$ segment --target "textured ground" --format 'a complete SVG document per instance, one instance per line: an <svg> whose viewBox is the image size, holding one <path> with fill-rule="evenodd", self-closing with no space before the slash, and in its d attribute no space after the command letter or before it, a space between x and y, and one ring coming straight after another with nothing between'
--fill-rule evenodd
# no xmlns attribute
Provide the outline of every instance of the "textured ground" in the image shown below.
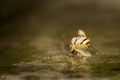
<svg viewBox="0 0 120 80"><path fill-rule="evenodd" d="M35 12L38 11L37 9L33 12L31 14L22 16L15 19L2 26L0 30L0 76L1 76L0 80L78 80L119 80L120 78L120 33L119 29L120 22L119 24L120 15L118 15L120 12L115 13L117 12L111 10L109 11L104 12L104 10L92 11L87 10L87 11L82 10L80 11L69 8L66 10L65 8L61 8L58 12L53 10L53 13L39 14L42 12ZM90 38L92 44L89 50L91 52L92 56L88 58L81 58L77 56L72 56L70 53L69 44L72 37L76 35L76 31L80 28L83 29L86 33L89 38ZM89 8L94 10L93 7Z"/></svg>

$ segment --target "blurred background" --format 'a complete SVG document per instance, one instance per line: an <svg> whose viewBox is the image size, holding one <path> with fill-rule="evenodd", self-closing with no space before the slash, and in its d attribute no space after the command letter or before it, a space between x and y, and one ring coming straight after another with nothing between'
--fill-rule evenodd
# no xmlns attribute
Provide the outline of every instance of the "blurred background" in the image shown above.
<svg viewBox="0 0 120 80"><path fill-rule="evenodd" d="M104 66L106 68L100 67L100 72L102 72L98 75L105 73L105 75L109 73L112 72L112 74L117 75L117 77L112 77L118 79L119 79L120 75L119 73L120 71L120 64L119 60L120 52L120 30L120 0L0 0L0 71L1 75L4 74L8 73L11 75L10 71L15 68L9 69L9 67L16 63L22 63L34 61L33 57L37 59L38 60L35 56L39 56L43 57L45 55L49 56L54 55L58 55L62 53L69 53L69 44L72 37L76 36L77 31L78 29L82 29L84 30L91 41L91 43L98 52L96 52L97 55L102 54L102 57L105 53L110 55L106 61L106 57L104 61L114 62ZM25 78L25 80L39 80L39 78L29 77L31 78ZM7 78L3 80L13 80L12 78L8 78L7 74ZM107 67L111 65L115 65L114 66L109 68ZM105 71L104 73L104 68L106 70L107 68L107 73ZM40 60L38 62L43 60L38 59ZM112 67L113 72L111 70ZM99 68L98 66L96 69ZM99 73L99 69L98 72L96 73ZM93 53L95 53L94 50ZM101 56L100 59L101 61ZM23 79L18 79L21 80Z"/></svg>

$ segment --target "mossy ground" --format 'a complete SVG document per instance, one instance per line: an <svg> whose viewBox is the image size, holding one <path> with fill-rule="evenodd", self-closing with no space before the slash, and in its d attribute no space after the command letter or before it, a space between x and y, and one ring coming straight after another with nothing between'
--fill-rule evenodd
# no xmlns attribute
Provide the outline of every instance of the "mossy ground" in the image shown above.
<svg viewBox="0 0 120 80"><path fill-rule="evenodd" d="M38 14L41 12L33 13L29 14L31 15L21 17L7 23L0 28L0 71L1 79L4 80L48 80L52 79L59 80L77 79L86 80L119 80L120 78L120 43L119 45L120 39L120 35L119 26L120 24L114 21L113 19L117 20L120 16L118 15L114 17L114 18L106 14L104 14L104 10L97 13L97 11L89 13L89 11L84 13L80 12L76 12L81 14L80 15L80 20L77 18L76 13L72 13L72 10L68 11L68 13L63 9L62 11L64 12L63 16L67 16L65 15L69 13L68 18L64 20L64 18L58 17L61 20L55 19L54 15L52 19L46 18L43 14L43 18ZM92 56L88 58L84 58L77 56L72 56L70 52L69 45L71 38L75 36L77 31L80 28L84 30L91 41L91 46L89 50L91 52ZM107 21L106 19L103 15L107 16ZM111 15L116 15L113 13L111 13ZM87 16L92 16L92 18L90 17ZM44 18L45 17L45 21L43 20ZM105 22L108 21L109 23ZM52 15L47 15L50 16Z"/></svg>

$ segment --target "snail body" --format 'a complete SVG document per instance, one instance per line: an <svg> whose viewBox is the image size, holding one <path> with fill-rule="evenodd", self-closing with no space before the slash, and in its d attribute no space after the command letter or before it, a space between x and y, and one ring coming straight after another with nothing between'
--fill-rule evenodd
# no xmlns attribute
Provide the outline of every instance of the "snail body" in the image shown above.
<svg viewBox="0 0 120 80"><path fill-rule="evenodd" d="M90 45L90 41L89 38L88 38L83 30L79 29L78 32L78 36L77 37L73 37L71 41L70 48L71 48L71 52L74 54L80 54L82 56L87 56L87 57L91 56L90 51L89 53L88 49Z"/></svg>

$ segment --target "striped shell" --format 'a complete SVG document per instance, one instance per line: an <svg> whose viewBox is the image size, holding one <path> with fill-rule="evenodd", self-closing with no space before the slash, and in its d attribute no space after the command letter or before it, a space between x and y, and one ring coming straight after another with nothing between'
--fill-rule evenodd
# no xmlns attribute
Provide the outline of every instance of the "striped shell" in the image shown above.
<svg viewBox="0 0 120 80"><path fill-rule="evenodd" d="M84 31L81 30L78 30L78 34L79 36L77 37L73 37L71 41L71 44L70 44L71 51L72 53L80 53L83 54L84 56L88 56L88 54L87 53L89 52L87 50L90 45L90 40L87 38L86 34L84 33ZM87 54L87 55L86 54Z"/></svg>

